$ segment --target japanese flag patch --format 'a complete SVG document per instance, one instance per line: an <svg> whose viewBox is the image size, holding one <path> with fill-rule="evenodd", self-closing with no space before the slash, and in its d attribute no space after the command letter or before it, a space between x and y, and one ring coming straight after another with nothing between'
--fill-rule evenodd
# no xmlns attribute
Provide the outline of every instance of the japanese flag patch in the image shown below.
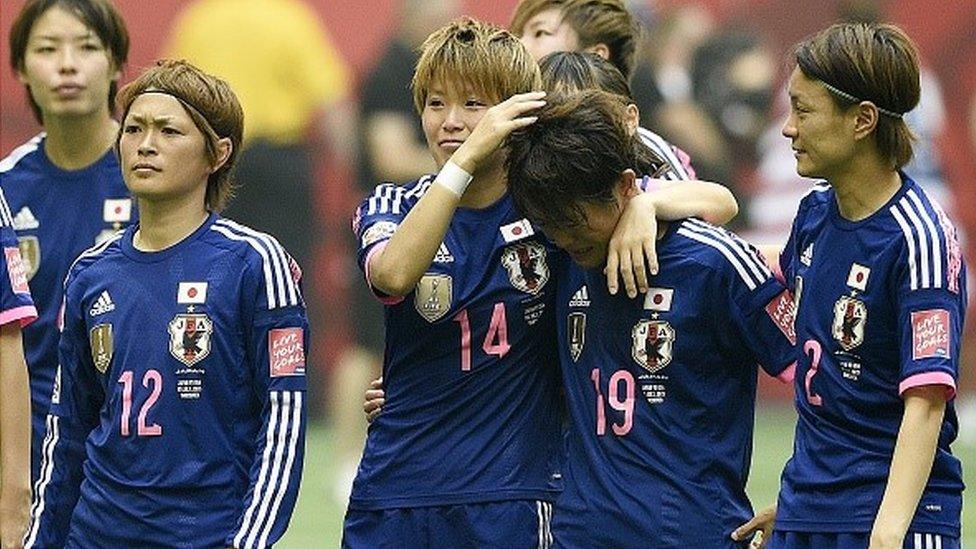
<svg viewBox="0 0 976 549"><path fill-rule="evenodd" d="M500 231L506 244L534 235L534 231L530 223L527 219L524 218L520 220L500 227Z"/></svg>
<svg viewBox="0 0 976 549"><path fill-rule="evenodd" d="M950 358L950 320L949 311L942 309L933 309L911 313L912 335L912 360L919 360L929 358Z"/></svg>
<svg viewBox="0 0 976 549"><path fill-rule="evenodd" d="M272 329L269 333L268 347L270 362L270 377L305 376L305 359L303 341L303 332L301 328L294 327L292 328Z"/></svg>
<svg viewBox="0 0 976 549"><path fill-rule="evenodd" d="M5 258L8 268L8 273L12 289L15 294L25 294L29 293L28 279L26 269L20 253L19 248L15 247L3 248Z"/></svg>

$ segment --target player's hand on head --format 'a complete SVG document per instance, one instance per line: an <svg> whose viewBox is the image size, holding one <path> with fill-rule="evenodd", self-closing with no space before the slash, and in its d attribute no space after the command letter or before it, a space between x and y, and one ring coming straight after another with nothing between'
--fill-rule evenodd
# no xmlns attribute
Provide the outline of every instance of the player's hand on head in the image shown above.
<svg viewBox="0 0 976 549"><path fill-rule="evenodd" d="M750 549L763 549L766 545L772 534L777 510L776 503L757 512L754 517L734 530L731 535L732 539L736 541L743 541L751 538Z"/></svg>
<svg viewBox="0 0 976 549"><path fill-rule="evenodd" d="M364 400L363 409L367 417L367 422L372 423L380 413L385 402L385 394L382 383L383 377L372 380L369 387L364 394Z"/></svg>
<svg viewBox="0 0 976 549"><path fill-rule="evenodd" d="M628 296L632 298L641 293L646 293L649 288L649 277L658 273L658 265L656 251L656 242L658 226L655 205L648 194L639 194L628 201L615 228L608 246L607 263L604 271L607 278L608 291L615 296L621 280Z"/></svg>
<svg viewBox="0 0 976 549"><path fill-rule="evenodd" d="M547 92L537 91L514 95L502 102L491 107L487 110L470 135L452 156L451 160L460 167L469 173L473 173L487 157L499 148L507 137L514 131L534 123L538 118L529 113L547 104L544 98Z"/></svg>

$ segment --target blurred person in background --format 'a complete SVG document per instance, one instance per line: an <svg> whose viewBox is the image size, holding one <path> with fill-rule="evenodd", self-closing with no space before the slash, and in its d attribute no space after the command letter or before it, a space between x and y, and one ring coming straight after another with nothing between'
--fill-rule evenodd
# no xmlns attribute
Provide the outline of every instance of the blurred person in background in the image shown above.
<svg viewBox="0 0 976 549"><path fill-rule="evenodd" d="M112 149L118 129L112 110L122 68L129 53L129 38L124 21L109 0L28 0L10 28L10 62L20 82L26 86L31 109L44 131L0 160L0 187L8 201L30 290L40 317L22 330L31 386L32 480L38 480L45 427L58 360L58 314L62 303L64 279L74 259L85 249L105 239L136 219L136 212L123 181L117 157Z"/></svg>
<svg viewBox="0 0 976 549"><path fill-rule="evenodd" d="M0 188L0 546L12 549L20 548L29 516L30 494L31 403L28 373L23 346L22 329L37 318L37 312L32 300L24 266L13 229L13 217Z"/></svg>
<svg viewBox="0 0 976 549"><path fill-rule="evenodd" d="M358 180L357 195L365 195L382 182L407 183L435 169L413 102L410 85L419 55L417 50L430 33L444 25L458 14L458 0L404 0L399 7L397 28L389 43L361 84L360 93ZM359 395L370 380L378 376L383 352L384 334L382 306L377 303L356 273L349 276L351 283L347 285L351 301L349 316L355 337L353 345L344 350L334 365L329 394L329 407L336 458L333 496L343 505L348 499L365 438L365 426L362 421Z"/></svg>

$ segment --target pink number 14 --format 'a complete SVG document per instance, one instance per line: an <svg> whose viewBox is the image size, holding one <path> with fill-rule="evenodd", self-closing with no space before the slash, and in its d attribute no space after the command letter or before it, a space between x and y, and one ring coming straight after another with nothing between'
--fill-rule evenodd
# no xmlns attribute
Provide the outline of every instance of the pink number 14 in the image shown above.
<svg viewBox="0 0 976 549"><path fill-rule="evenodd" d="M492 317L489 326L482 348L487 355L495 355L500 359L508 353L511 347L508 341L506 315L504 303L499 302L494 305ZM471 371L471 329L467 309L460 311L453 320L460 324L461 333L460 337L461 371Z"/></svg>

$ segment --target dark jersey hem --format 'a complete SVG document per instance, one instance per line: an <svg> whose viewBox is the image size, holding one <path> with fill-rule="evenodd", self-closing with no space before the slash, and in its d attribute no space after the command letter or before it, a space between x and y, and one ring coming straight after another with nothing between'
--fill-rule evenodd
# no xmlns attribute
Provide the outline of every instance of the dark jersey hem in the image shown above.
<svg viewBox="0 0 976 549"><path fill-rule="evenodd" d="M445 494L388 498L350 498L349 509L367 511L402 508L425 507L465 504L486 503L514 500L539 500L553 503L562 491L556 490L509 490L489 493L471 493Z"/></svg>

